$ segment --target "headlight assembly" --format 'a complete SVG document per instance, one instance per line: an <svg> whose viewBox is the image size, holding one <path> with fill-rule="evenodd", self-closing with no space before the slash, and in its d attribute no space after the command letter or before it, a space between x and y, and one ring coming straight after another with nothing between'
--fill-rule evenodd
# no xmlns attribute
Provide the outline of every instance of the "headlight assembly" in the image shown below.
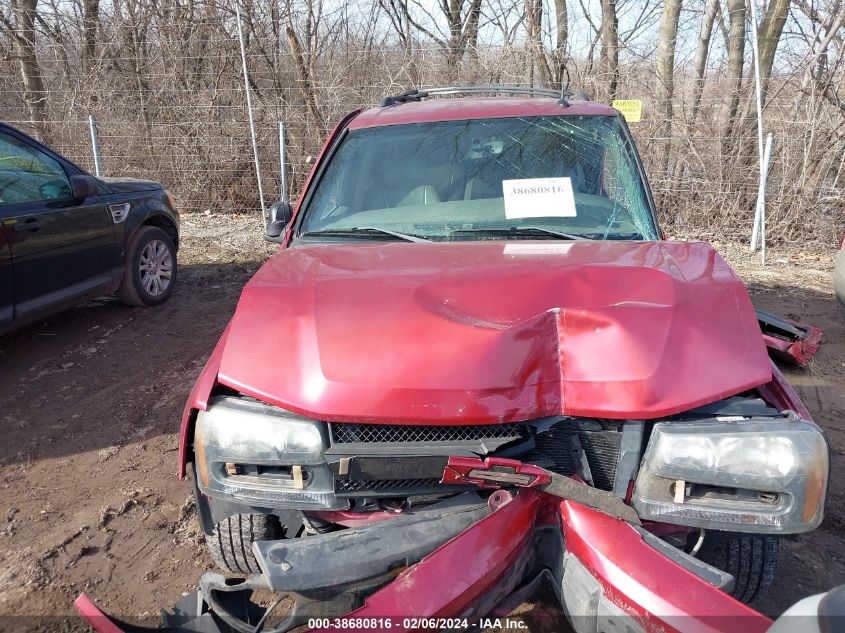
<svg viewBox="0 0 845 633"><path fill-rule="evenodd" d="M265 508L290 507L305 509L332 509L346 506L347 502L337 500L334 494L333 477L323 457L328 442L325 424L264 403L237 397L219 397L211 399L207 411L198 412L194 438L198 484L202 492L212 497L227 499Z"/></svg>
<svg viewBox="0 0 845 633"><path fill-rule="evenodd" d="M324 425L282 409L254 401L238 398L225 397L213 399L207 411L199 413L197 424L202 427L202 434L205 448L226 455L233 462L245 461L258 464L318 464L324 461L325 435Z"/></svg>
<svg viewBox="0 0 845 633"><path fill-rule="evenodd" d="M633 503L641 518L686 525L742 532L795 533L812 529L821 523L829 469L827 444L819 428L812 423L794 419L772 420L745 419L731 422L707 421L658 423L654 427L635 486Z"/></svg>

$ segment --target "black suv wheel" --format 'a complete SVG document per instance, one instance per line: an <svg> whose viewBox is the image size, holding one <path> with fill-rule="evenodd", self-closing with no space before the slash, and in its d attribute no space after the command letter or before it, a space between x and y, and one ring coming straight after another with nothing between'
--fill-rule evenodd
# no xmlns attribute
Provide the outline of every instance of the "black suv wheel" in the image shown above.
<svg viewBox="0 0 845 633"><path fill-rule="evenodd" d="M123 280L116 294L123 303L134 306L149 306L161 304L168 299L175 285L177 268L176 251L173 241L167 233L159 227L145 226L139 229L128 245Z"/></svg>

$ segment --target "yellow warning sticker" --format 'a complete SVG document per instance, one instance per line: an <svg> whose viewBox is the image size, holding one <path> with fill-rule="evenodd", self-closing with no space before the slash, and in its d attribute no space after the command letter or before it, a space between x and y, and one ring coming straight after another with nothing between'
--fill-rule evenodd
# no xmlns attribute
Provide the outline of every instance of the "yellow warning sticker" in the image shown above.
<svg viewBox="0 0 845 633"><path fill-rule="evenodd" d="M628 99L624 100L614 100L612 103L612 107L618 110L624 117L628 123L637 123L641 121L642 107L642 100L636 99Z"/></svg>

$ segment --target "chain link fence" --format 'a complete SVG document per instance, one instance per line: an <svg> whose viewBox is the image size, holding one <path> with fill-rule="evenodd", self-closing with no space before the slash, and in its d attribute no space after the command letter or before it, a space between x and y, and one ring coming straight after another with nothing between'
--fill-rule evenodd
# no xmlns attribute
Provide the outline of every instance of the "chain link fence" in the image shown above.
<svg viewBox="0 0 845 633"><path fill-rule="evenodd" d="M97 118L103 175L157 179L170 189L183 212L260 212L237 40L219 35L183 45L163 41L145 44L144 55L123 54L105 59L89 73L67 74L60 48L47 48L40 65L47 88L48 120L29 121L10 61L0 62L0 108L6 121L36 134L83 167L94 170L88 116ZM525 85L531 63L527 50L496 47L473 51L458 70L446 68L440 48L356 47L345 41L324 49L307 62L318 81L303 81L293 55L280 52L276 36L249 39L247 58L266 204L279 196L278 122L284 122L287 132L288 188L295 199L330 127L352 109L372 107L384 96L412 87L439 85L445 76L460 84ZM746 80L730 137L723 137L718 123L726 97L717 71L708 76L695 118L690 114L694 82L682 66L677 69L671 125L663 125L654 107L654 77L647 63L622 64L618 97L643 100L643 120L630 126L643 156L665 230L671 234L740 240L750 236L759 178L756 122L751 80ZM845 138L843 113L824 99L794 92L789 77L772 77L765 114L765 128L775 136L767 195L767 239L784 243L812 240L833 244L845 225L845 204L842 193L845 182ZM592 72L573 77L572 86L602 100L602 76Z"/></svg>

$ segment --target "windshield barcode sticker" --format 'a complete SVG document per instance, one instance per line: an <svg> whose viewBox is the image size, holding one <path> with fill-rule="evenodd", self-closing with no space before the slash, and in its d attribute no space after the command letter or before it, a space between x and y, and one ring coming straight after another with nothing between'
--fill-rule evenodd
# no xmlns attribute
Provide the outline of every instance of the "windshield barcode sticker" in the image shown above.
<svg viewBox="0 0 845 633"><path fill-rule="evenodd" d="M505 215L507 219L546 217L576 217L576 211L571 179L567 177L549 178L506 180L502 182L504 197Z"/></svg>

